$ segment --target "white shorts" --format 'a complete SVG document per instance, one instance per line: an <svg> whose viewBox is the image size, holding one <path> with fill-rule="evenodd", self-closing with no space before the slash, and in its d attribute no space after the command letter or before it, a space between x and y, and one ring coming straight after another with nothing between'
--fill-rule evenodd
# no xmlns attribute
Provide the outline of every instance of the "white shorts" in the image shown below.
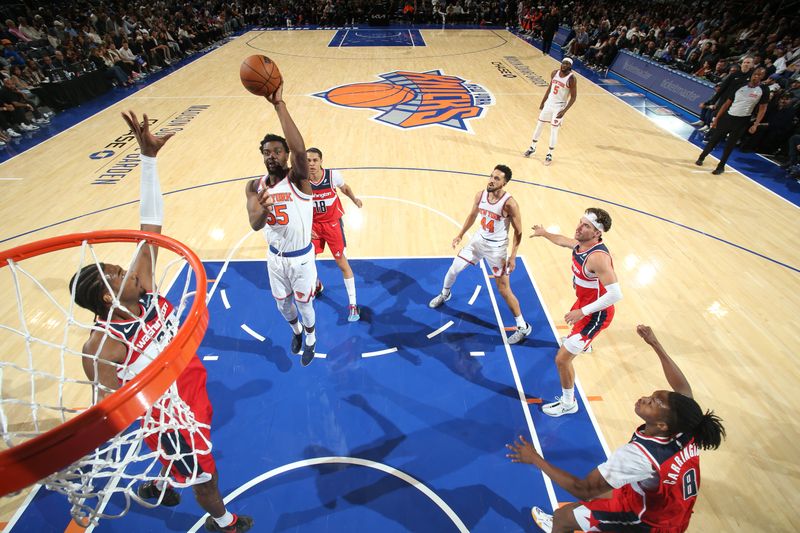
<svg viewBox="0 0 800 533"><path fill-rule="evenodd" d="M459 257L471 264L476 265L482 258L486 260L492 275L497 276L506 275L507 245L507 241L499 244L487 240L478 234L475 234L470 241L458 254Z"/></svg>
<svg viewBox="0 0 800 533"><path fill-rule="evenodd" d="M282 300L293 294L296 301L307 302L311 299L317 280L317 272L313 245L308 252L300 256L294 257L285 257L269 252L267 267L271 291L274 298Z"/></svg>
<svg viewBox="0 0 800 533"><path fill-rule="evenodd" d="M540 113L538 120L544 122L548 122L555 127L560 126L563 121L563 117L562 119L557 118L557 114L565 108L567 104L556 104L554 105L546 104Z"/></svg>

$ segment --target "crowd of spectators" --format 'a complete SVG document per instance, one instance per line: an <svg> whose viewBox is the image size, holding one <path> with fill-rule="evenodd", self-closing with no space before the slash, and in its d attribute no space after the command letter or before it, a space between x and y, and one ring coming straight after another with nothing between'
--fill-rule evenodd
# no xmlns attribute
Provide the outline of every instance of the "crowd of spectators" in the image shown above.
<svg viewBox="0 0 800 533"><path fill-rule="evenodd" d="M54 104L42 100L40 88L67 82L91 73L100 72L108 87L126 87L221 39L226 35L243 27L244 19L233 3L193 0L168 0L157 2L110 2L77 0L72 2L10 4L0 9L0 77L0 146L28 132L33 132L48 124L56 109Z"/></svg>
<svg viewBox="0 0 800 533"><path fill-rule="evenodd" d="M741 149L790 157L797 148L796 138L793 146L789 139L800 133L798 129L800 102L800 14L787 3L728 0L701 3L680 0L649 2L626 0L607 2L596 0L579 0L542 5L535 1L523 0L518 3L518 26L522 33L546 39L544 29L554 7L559 24L572 28L572 36L564 47L565 53L582 60L585 65L601 70L609 67L620 50L625 50L717 85L717 95L701 109L693 110L704 115L695 125L706 132L717 109L731 94L724 94L725 81L742 74L742 63L745 58L752 59L748 70L764 67L767 73L763 83L770 88L770 100L766 117L755 133L742 138ZM791 174L800 174L800 168L790 167Z"/></svg>
<svg viewBox="0 0 800 533"><path fill-rule="evenodd" d="M509 11L517 7L513 0L305 0L276 0L269 2L257 0L245 0L241 7L246 23L265 27L288 26L294 27L308 25L334 27L382 22L405 22L415 24L443 24L448 25L463 24L483 26L490 25L500 25L505 26L515 19Z"/></svg>

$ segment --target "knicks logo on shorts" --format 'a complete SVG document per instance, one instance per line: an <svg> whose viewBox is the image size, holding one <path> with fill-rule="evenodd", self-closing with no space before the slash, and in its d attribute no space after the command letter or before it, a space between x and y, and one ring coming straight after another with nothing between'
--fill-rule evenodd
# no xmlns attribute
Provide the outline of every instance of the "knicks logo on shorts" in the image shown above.
<svg viewBox="0 0 800 533"><path fill-rule="evenodd" d="M335 105L343 107L379 111L372 119L391 126L406 129L437 125L472 132L468 121L481 117L486 107L494 104L494 96L483 87L456 76L445 76L440 69L426 72L396 71L379 75L380 81L349 84L335 87L313 95Z"/></svg>

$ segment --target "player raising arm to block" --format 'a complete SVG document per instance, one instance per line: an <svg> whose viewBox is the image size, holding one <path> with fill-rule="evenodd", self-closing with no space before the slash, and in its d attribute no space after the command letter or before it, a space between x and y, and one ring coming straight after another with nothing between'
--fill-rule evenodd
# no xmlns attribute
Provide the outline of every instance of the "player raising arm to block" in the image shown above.
<svg viewBox="0 0 800 533"><path fill-rule="evenodd" d="M552 517L536 506L531 510L534 519L541 529L547 532L565 533L575 531L622 531L678 533L687 530L700 485L699 449L718 449L726 433L720 419L711 410L704 413L692 396L691 387L680 369L663 348L649 326L639 325L636 332L655 350L672 391L656 390L651 395L640 398L635 404L634 411L644 422L636 430L628 443L615 451L607 460L581 479L547 462L522 436L506 447L511 451L506 455L514 462L531 464L540 469L556 483L581 501L562 506ZM613 490L609 499L597 497Z"/></svg>
<svg viewBox="0 0 800 533"><path fill-rule="evenodd" d="M171 303L157 293L152 273L157 253L146 243L140 250L129 273L117 265L99 263L84 267L70 280L69 287L76 304L96 314L95 326L83 348L84 353L114 364L97 364L90 356L83 359L84 371L89 379L99 381L102 386L98 401L132 379L162 352L177 330L178 318ZM207 530L233 533L248 531L254 522L251 517L234 515L226 509L217 485L218 473L211 453L210 432L212 409L206 390L206 371L196 353L176 380L178 394L200 426L200 435L189 433L185 428L169 430L180 425L155 407L150 418L164 424L164 428L154 428L144 440L164 465L162 474L170 476L182 485L191 484L198 504L210 515L204 524ZM161 234L163 219L163 202L155 157L173 133L157 137L150 132L147 114L140 123L133 111L122 115L140 145L142 166L140 210L141 230ZM141 483L136 491L140 498L175 507L180 501L180 495L162 478Z"/></svg>

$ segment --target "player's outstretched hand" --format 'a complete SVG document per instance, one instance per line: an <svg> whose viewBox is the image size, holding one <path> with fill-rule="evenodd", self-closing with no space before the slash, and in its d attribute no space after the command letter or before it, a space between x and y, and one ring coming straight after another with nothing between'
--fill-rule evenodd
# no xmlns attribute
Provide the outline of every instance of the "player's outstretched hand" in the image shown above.
<svg viewBox="0 0 800 533"><path fill-rule="evenodd" d="M353 202L358 208L362 208L363 203L360 199L356 198Z"/></svg>
<svg viewBox="0 0 800 533"><path fill-rule="evenodd" d="M163 146L174 134L174 132L159 136L154 135L150 130L147 113L143 115L143 120L141 123L133 111L128 111L127 113L123 112L122 116L137 140L142 155L154 157Z"/></svg>
<svg viewBox="0 0 800 533"><path fill-rule="evenodd" d="M265 96L266 99L275 106L283 102L282 94L283 90L283 80L273 94Z"/></svg>
<svg viewBox="0 0 800 533"><path fill-rule="evenodd" d="M519 463L523 463L535 465L539 465L543 460L531 444L521 434L515 442L506 445L506 448L511 451L506 455L512 462Z"/></svg>
<svg viewBox="0 0 800 533"><path fill-rule="evenodd" d="M456 236L452 241L451 246L453 247L451 248L456 248L457 245L461 242L462 238L461 236Z"/></svg>
<svg viewBox="0 0 800 533"><path fill-rule="evenodd" d="M531 228L534 232L533 234L528 237L530 238L535 237L542 236L546 233L546 229L541 225L535 225Z"/></svg>
<svg viewBox="0 0 800 533"><path fill-rule="evenodd" d="M658 342L658 340L655 334L652 329L648 326L639 324L636 329L639 335L645 342L651 346Z"/></svg>

